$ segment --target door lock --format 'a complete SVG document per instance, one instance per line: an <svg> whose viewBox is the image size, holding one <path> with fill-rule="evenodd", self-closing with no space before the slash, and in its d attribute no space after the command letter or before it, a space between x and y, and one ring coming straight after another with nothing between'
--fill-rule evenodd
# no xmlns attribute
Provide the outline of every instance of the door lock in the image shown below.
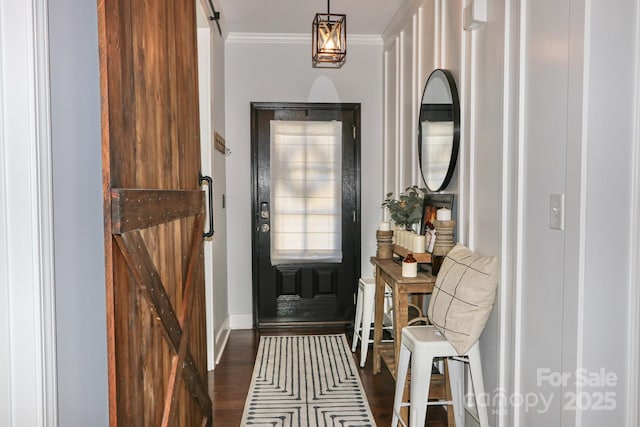
<svg viewBox="0 0 640 427"><path fill-rule="evenodd" d="M270 227L269 224L262 224L260 227L261 232L266 233L270 231Z"/></svg>
<svg viewBox="0 0 640 427"><path fill-rule="evenodd" d="M268 202L261 202L260 209L260 218L263 219L269 219L270 214L269 210L269 206Z"/></svg>

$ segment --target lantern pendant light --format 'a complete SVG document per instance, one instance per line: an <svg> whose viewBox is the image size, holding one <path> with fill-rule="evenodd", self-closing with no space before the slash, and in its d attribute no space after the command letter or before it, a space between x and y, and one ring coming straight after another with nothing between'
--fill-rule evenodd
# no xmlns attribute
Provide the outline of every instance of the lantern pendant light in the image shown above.
<svg viewBox="0 0 640 427"><path fill-rule="evenodd" d="M313 67L336 68L341 68L346 59L346 14L332 14L330 11L330 0L327 0L327 13L317 13L313 21L312 30L312 59Z"/></svg>

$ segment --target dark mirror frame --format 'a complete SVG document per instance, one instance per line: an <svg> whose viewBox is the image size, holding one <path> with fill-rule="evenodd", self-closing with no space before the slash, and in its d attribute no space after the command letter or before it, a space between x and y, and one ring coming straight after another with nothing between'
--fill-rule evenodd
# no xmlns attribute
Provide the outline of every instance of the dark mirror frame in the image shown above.
<svg viewBox="0 0 640 427"><path fill-rule="evenodd" d="M459 148L460 130L460 106L457 88L453 74L449 70L443 69L436 69L431 72L424 88L420 103L420 108L418 120L418 147L419 163L423 180L430 192L439 192L444 190L450 182L456 166ZM441 72L447 80L452 100L452 104L431 104L440 106L437 109L431 108L430 114L437 120L447 121L450 116L453 122L453 131L451 157L449 161L447 172L443 180L437 188L430 188L425 177L425 167L429 159L423 159L422 146L422 122L427 110L424 103L429 85L429 81Z"/></svg>

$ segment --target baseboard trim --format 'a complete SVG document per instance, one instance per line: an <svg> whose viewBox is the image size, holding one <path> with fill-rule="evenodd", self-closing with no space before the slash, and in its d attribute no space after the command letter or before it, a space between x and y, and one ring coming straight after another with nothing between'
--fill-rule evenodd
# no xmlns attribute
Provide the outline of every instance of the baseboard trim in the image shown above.
<svg viewBox="0 0 640 427"><path fill-rule="evenodd" d="M229 320L229 316L227 316L221 328L216 336L215 341L215 365L212 367L210 367L210 370L214 370L216 365L219 363L223 353L226 347L230 333Z"/></svg>
<svg viewBox="0 0 640 427"><path fill-rule="evenodd" d="M250 314L229 314L228 318L229 322L229 328L232 330L253 329L253 316Z"/></svg>

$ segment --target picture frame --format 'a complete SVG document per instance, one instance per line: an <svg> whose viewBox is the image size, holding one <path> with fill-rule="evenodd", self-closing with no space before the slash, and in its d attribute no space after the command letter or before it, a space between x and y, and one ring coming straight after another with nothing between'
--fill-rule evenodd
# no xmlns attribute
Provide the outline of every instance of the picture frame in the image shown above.
<svg viewBox="0 0 640 427"><path fill-rule="evenodd" d="M436 219L436 214L437 210L443 207L452 210L452 219L456 219L456 213L454 203L454 194L432 193L424 196L422 217L420 229L420 234L426 234L430 228L433 228L432 221Z"/></svg>

